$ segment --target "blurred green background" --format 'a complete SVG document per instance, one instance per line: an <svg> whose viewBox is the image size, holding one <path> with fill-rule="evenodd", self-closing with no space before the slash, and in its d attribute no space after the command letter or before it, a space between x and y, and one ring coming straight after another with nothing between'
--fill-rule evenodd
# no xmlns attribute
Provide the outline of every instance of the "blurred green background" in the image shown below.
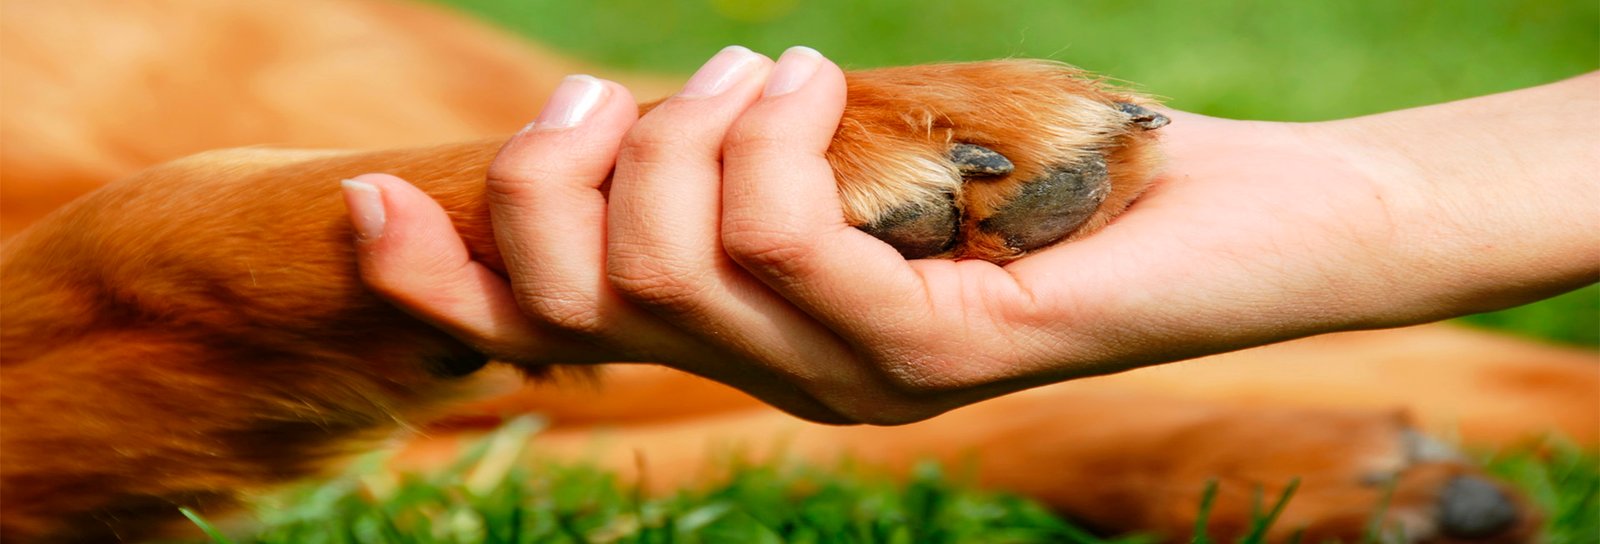
<svg viewBox="0 0 1600 544"><path fill-rule="evenodd" d="M1600 3L1595 0L1416 0L1215 0L1209 1L915 0L433 0L461 8L573 56L621 68L687 74L720 48L737 43L773 56L792 44L813 46L848 68L1004 57L1054 58L1123 80L1181 109L1225 117L1291 121L1325 120L1453 100L1550 82L1600 68ZM1589 346L1600 345L1600 289L1592 287L1529 307L1469 318L1471 322Z"/></svg>

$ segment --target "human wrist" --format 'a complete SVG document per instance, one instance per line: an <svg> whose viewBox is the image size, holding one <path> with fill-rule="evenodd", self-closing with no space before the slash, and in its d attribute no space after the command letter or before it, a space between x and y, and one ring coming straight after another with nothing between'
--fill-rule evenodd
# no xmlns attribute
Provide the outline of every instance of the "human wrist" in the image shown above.
<svg viewBox="0 0 1600 544"><path fill-rule="evenodd" d="M1600 193L1595 190L1593 173L1600 170L1595 152L1600 146L1593 135L1558 130L1564 120L1600 117L1600 102L1590 93L1600 82L1594 75L1546 86L1438 105L1315 125L1315 130L1332 151L1366 175L1384 201L1391 233L1379 256L1395 279L1388 306L1374 316L1374 326L1402 325L1503 308L1536 300L1593 282L1600 273Z"/></svg>

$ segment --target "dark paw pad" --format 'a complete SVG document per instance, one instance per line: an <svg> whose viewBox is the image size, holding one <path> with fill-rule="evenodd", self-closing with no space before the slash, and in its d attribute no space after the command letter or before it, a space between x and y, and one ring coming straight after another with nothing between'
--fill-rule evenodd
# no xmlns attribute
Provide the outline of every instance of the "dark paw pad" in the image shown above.
<svg viewBox="0 0 1600 544"><path fill-rule="evenodd" d="M953 197L945 202L934 204L914 204L895 209L872 223L858 228L888 243L908 259L924 258L948 252L957 244L961 218L960 211ZM951 147L948 157L956 165L958 173L964 177L989 177L1007 175L1015 169L1013 163L1003 155L990 149L973 144L959 143Z"/></svg>
<svg viewBox="0 0 1600 544"><path fill-rule="evenodd" d="M1517 506L1510 498L1491 482L1474 476L1459 476L1449 482L1440 495L1438 504L1440 529L1448 536L1463 539L1480 539L1495 536L1511 528L1516 524L1519 515Z"/></svg>
<svg viewBox="0 0 1600 544"><path fill-rule="evenodd" d="M979 222L979 229L1001 235L1012 249L1026 251L1052 244L1074 231L1092 216L1109 194L1111 186L1105 157L1099 154L1092 154L1073 164L1053 168L1038 179L1023 185L1016 196L990 216Z"/></svg>
<svg viewBox="0 0 1600 544"><path fill-rule="evenodd" d="M956 241L960 217L954 201L941 205L911 205L895 209L871 224L858 228L888 243L908 259L929 257L949 251Z"/></svg>

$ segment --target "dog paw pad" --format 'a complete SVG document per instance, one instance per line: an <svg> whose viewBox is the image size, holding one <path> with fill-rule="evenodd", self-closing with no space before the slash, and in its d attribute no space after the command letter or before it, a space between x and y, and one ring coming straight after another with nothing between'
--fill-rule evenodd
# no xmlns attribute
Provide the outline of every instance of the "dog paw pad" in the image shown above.
<svg viewBox="0 0 1600 544"><path fill-rule="evenodd" d="M872 223L857 228L889 244L908 259L926 258L949 252L955 244L960 222L960 215L952 199L940 204L914 204L895 208Z"/></svg>
<svg viewBox="0 0 1600 544"><path fill-rule="evenodd" d="M1011 249L1025 251L1049 245L1063 238L1078 228L1096 212L1109 194L1111 186L1107 163L1104 156L1097 153L1086 156L1077 163L1052 168L1038 178L1023 185L1013 199L996 209L994 214L981 220L978 225L981 230L1000 235Z"/></svg>
<svg viewBox="0 0 1600 544"><path fill-rule="evenodd" d="M1440 494L1438 505L1440 530L1450 537L1465 539L1480 539L1501 534L1515 525L1520 515L1515 502L1491 482L1474 476L1458 476L1450 481Z"/></svg>

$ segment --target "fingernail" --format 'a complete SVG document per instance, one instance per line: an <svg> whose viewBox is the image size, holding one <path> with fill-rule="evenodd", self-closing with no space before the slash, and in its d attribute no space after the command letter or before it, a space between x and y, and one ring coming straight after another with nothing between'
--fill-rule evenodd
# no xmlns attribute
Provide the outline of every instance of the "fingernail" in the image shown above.
<svg viewBox="0 0 1600 544"><path fill-rule="evenodd" d="M340 181L352 224L355 228L358 240L365 241L375 240L381 236L385 226L386 218L381 191L375 185L350 179Z"/></svg>
<svg viewBox="0 0 1600 544"><path fill-rule="evenodd" d="M718 95L744 79L760 57L752 51L744 47L735 45L724 48L705 63L686 83L678 96L689 98L700 98Z"/></svg>
<svg viewBox="0 0 1600 544"><path fill-rule="evenodd" d="M522 131L535 130L570 128L583 122L593 112L604 97L608 90L601 80L587 75L572 75L564 78L534 122Z"/></svg>
<svg viewBox="0 0 1600 544"><path fill-rule="evenodd" d="M793 91L804 85L816 72L824 58L820 53L810 47L796 46L788 49L781 55L773 72L768 81L763 93L764 97L779 96Z"/></svg>

